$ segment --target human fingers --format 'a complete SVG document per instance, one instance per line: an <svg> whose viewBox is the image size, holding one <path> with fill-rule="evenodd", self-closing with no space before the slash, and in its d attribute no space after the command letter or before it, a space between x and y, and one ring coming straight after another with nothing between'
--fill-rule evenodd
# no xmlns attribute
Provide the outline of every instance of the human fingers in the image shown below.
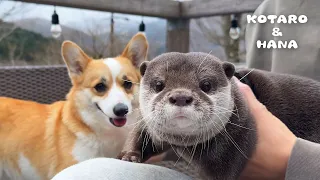
<svg viewBox="0 0 320 180"><path fill-rule="evenodd" d="M258 108L258 110L262 109L266 109L264 105L257 100L254 94L249 86L241 82L236 78L235 77L235 81L241 93L243 94L251 112L256 112Z"/></svg>

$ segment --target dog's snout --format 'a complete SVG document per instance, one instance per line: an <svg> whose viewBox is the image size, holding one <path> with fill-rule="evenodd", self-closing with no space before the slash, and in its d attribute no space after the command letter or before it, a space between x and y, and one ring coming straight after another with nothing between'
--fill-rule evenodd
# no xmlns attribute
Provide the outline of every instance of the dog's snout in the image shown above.
<svg viewBox="0 0 320 180"><path fill-rule="evenodd" d="M186 106L190 105L193 101L193 97L189 95L177 94L173 94L175 95L171 95L169 98L169 102L174 105L179 106Z"/></svg>
<svg viewBox="0 0 320 180"><path fill-rule="evenodd" d="M128 112L128 106L122 103L117 104L115 107L114 105L113 111L116 116L121 117L125 116Z"/></svg>

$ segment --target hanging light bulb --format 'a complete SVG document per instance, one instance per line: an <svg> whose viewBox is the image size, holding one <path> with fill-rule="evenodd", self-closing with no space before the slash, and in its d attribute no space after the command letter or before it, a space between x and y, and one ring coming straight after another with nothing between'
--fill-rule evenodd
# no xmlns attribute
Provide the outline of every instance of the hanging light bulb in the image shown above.
<svg viewBox="0 0 320 180"><path fill-rule="evenodd" d="M145 25L143 21L143 17L142 16L142 20L139 26L139 32L143 32L144 34L145 30Z"/></svg>
<svg viewBox="0 0 320 180"><path fill-rule="evenodd" d="M54 12L52 16L52 21L51 32L53 37L56 38L60 37L61 35L62 30L60 25L59 22L59 18L57 12L56 14L55 6L54 8Z"/></svg>
<svg viewBox="0 0 320 180"><path fill-rule="evenodd" d="M238 22L235 16L236 15L232 15L231 26L229 33L229 37L230 35L231 39L236 40L240 37L240 29L238 25Z"/></svg>

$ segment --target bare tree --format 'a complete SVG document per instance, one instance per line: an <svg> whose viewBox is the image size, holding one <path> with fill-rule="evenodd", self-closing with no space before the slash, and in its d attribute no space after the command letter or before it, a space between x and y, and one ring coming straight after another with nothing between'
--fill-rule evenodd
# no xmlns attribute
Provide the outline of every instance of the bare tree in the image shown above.
<svg viewBox="0 0 320 180"><path fill-rule="evenodd" d="M60 64L64 64L62 59L61 56L60 50L61 48L61 42L59 41L51 41L46 45L45 54L43 57L38 57L36 58L42 61L40 62L44 62L47 65ZM46 59L43 59L44 58Z"/></svg>
<svg viewBox="0 0 320 180"><path fill-rule="evenodd" d="M7 19L15 15L16 15L27 12L28 6L24 3L19 2L15 2L11 7L7 9L3 8L4 10L0 15L0 42L1 42L6 38L12 34L17 28L17 26L13 23L5 22ZM11 65L16 65L16 61L21 59L24 49L24 39L23 41L22 39L20 44L16 44L9 41L6 42L6 46L8 47L8 57ZM5 1L4 0L0 0L0 7L4 7L5 5Z"/></svg>
<svg viewBox="0 0 320 180"><path fill-rule="evenodd" d="M75 34L81 35L74 38L76 43L78 43L81 47L86 49L93 58L100 58L108 56L114 56L120 53L123 48L124 44L121 37L124 37L125 35L118 34L114 32L112 23L111 25L110 23L111 27L101 21L97 22L93 20L89 21L86 22L88 22L86 30L84 35L81 31ZM84 37L80 37L87 34L88 38L87 39Z"/></svg>
<svg viewBox="0 0 320 180"><path fill-rule="evenodd" d="M106 28L103 24L97 23L93 21L92 20L92 24L89 25L87 29L87 32L91 39L91 48L93 55L94 58L102 58L108 48L108 38L106 38L102 37L104 33L105 33L107 29Z"/></svg>
<svg viewBox="0 0 320 180"><path fill-rule="evenodd" d="M241 29L241 33L239 39L235 40L231 39L229 35L229 32L231 23L231 19L230 15L225 15L227 16L215 17L217 23L214 23L219 26L217 28L213 28L213 26L209 23L213 22L206 18L203 18L195 20L195 22L200 29L204 35L209 41L222 47L228 59L228 61L236 62L240 62L241 56L245 54L245 51L240 51L240 44L242 40L243 42L244 36L244 31L245 30ZM241 28L245 27L245 23L246 22L242 21L241 15L237 15L239 27Z"/></svg>
<svg viewBox="0 0 320 180"><path fill-rule="evenodd" d="M1 14L0 15L0 42L5 38L12 34L17 27L17 26L13 24L9 24L5 22L6 19L17 14L25 13L27 11L28 7L27 5L23 3L15 2L13 6L8 9L7 9ZM0 7L3 6L4 6L4 0L0 0Z"/></svg>
<svg viewBox="0 0 320 180"><path fill-rule="evenodd" d="M24 43L25 41L23 40L22 39L20 44L15 44L9 43L7 44L9 52L8 51L9 56L9 60L10 60L12 66L15 66L15 61L17 60L21 60L22 54L23 56L24 47Z"/></svg>
<svg viewBox="0 0 320 180"><path fill-rule="evenodd" d="M13 33L13 32L16 28L16 26L11 24L5 23L0 19L0 42L5 38L9 36L9 35Z"/></svg>

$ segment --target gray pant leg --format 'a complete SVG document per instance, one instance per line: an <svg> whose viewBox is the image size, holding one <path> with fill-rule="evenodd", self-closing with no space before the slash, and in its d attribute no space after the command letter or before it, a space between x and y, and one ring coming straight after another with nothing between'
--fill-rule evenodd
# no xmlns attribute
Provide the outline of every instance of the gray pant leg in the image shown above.
<svg viewBox="0 0 320 180"><path fill-rule="evenodd" d="M85 161L65 169L56 175L52 180L114 180L191 180L192 178L185 175L179 172L163 167L147 164L136 163L132 163L115 159L105 158L98 158Z"/></svg>

